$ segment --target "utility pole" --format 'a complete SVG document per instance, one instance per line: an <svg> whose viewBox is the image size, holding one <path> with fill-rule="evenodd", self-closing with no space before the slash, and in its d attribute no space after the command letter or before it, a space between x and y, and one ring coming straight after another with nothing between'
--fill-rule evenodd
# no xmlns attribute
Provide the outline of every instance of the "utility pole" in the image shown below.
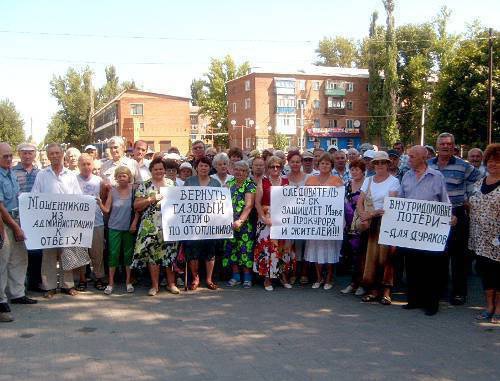
<svg viewBox="0 0 500 381"><path fill-rule="evenodd" d="M493 65L493 46L492 33L493 29L489 27L489 64L488 87L488 144L492 144L492 117L493 95L492 79Z"/></svg>
<svg viewBox="0 0 500 381"><path fill-rule="evenodd" d="M95 111L94 98L94 90L92 80L92 75L90 75L90 111L88 123L89 134L90 136L90 141L93 142L94 140L93 131L94 133L94 120L93 115Z"/></svg>
<svg viewBox="0 0 500 381"><path fill-rule="evenodd" d="M421 124L421 130L420 145L423 146L424 146L425 134L425 103L422 104Z"/></svg>

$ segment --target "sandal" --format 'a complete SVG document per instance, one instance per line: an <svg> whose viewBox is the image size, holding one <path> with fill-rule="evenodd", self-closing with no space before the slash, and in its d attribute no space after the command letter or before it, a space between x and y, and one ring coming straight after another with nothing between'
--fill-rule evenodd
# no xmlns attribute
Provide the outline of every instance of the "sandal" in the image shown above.
<svg viewBox="0 0 500 381"><path fill-rule="evenodd" d="M52 299L56 294L56 290L54 289L52 290L50 290L46 291L43 297L47 299Z"/></svg>
<svg viewBox="0 0 500 381"><path fill-rule="evenodd" d="M362 302L372 302L377 300L377 296L376 296L372 294L367 294L369 295L366 295L361 298Z"/></svg>
<svg viewBox="0 0 500 381"><path fill-rule="evenodd" d="M383 296L380 301L380 304L385 305L390 305L392 304L392 300L391 299L389 296Z"/></svg>
<svg viewBox="0 0 500 381"><path fill-rule="evenodd" d="M102 281L101 279L97 279L94 284L94 286L97 290L102 291L106 288L106 287Z"/></svg>
<svg viewBox="0 0 500 381"><path fill-rule="evenodd" d="M189 287L189 290L195 291L198 287L199 286L199 282L192 282Z"/></svg>
<svg viewBox="0 0 500 381"><path fill-rule="evenodd" d="M87 289L87 282L85 281L80 281L76 287L75 289L78 291L83 292L85 292Z"/></svg>
<svg viewBox="0 0 500 381"><path fill-rule="evenodd" d="M73 286L72 288L66 289L63 288L62 291L64 294L71 296L75 296L79 294L78 293L77 291Z"/></svg>
<svg viewBox="0 0 500 381"><path fill-rule="evenodd" d="M207 288L210 290L217 290L218 286L213 282L207 282Z"/></svg>

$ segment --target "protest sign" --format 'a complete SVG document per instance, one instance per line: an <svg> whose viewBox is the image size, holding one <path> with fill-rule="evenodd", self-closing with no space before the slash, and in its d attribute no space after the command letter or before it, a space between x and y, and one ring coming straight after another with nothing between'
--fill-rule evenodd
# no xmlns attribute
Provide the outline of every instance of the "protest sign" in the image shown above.
<svg viewBox="0 0 500 381"><path fill-rule="evenodd" d="M19 197L19 206L20 222L26 238L25 243L28 250L35 249L44 249L58 247L91 247L92 241L96 204L96 200L93 196L83 195L49 194L43 193L22 193Z"/></svg>
<svg viewBox="0 0 500 381"><path fill-rule="evenodd" d="M188 186L184 187L165 187L160 189L160 193L164 196L161 202L162 224L164 237L164 241L195 240L210 239L233 238L233 232L232 224L233 220L233 211L230 191L228 188L216 187L205 187Z"/></svg>
<svg viewBox="0 0 500 381"><path fill-rule="evenodd" d="M447 241L450 229L450 223L452 212L452 204L433 201L417 200L392 197L386 197L384 201L384 214L382 218L379 237L379 243L382 244L430 251L443 251Z"/></svg>
<svg viewBox="0 0 500 381"><path fill-rule="evenodd" d="M271 239L303 239L326 240L343 240L344 214L344 197L345 191L344 187L318 186L303 186L299 187L289 186L283 187L274 185L271 189Z"/></svg>

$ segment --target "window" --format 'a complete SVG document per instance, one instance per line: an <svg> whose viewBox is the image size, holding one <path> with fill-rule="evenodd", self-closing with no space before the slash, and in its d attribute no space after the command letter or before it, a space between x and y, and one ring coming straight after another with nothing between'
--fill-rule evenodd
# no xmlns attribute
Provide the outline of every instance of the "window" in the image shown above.
<svg viewBox="0 0 500 381"><path fill-rule="evenodd" d="M298 108L301 109L305 109L306 105L306 100L304 99L299 99L298 102Z"/></svg>
<svg viewBox="0 0 500 381"><path fill-rule="evenodd" d="M237 112L237 108L236 103L232 103L232 113L236 113Z"/></svg>
<svg viewBox="0 0 500 381"><path fill-rule="evenodd" d="M299 90L301 91L305 91L306 89L306 81L304 80L299 80Z"/></svg>
<svg viewBox="0 0 500 381"><path fill-rule="evenodd" d="M313 81L312 86L314 91L315 90L320 90L320 82L318 81Z"/></svg>
<svg viewBox="0 0 500 381"><path fill-rule="evenodd" d="M143 104L132 104L130 105L131 109L131 115L136 115L138 116L143 115Z"/></svg>
<svg viewBox="0 0 500 381"><path fill-rule="evenodd" d="M275 80L276 86L278 88L290 88L294 89L295 87L295 80L280 79L276 79L278 80Z"/></svg>
<svg viewBox="0 0 500 381"><path fill-rule="evenodd" d="M140 123L139 124L139 128L142 130L144 130L144 123L142 122Z"/></svg>
<svg viewBox="0 0 500 381"><path fill-rule="evenodd" d="M315 119L314 122L314 128L320 128L320 121L319 119Z"/></svg>
<svg viewBox="0 0 500 381"><path fill-rule="evenodd" d="M331 119L329 120L328 121L328 128L337 128L338 124L338 121L335 119Z"/></svg>
<svg viewBox="0 0 500 381"><path fill-rule="evenodd" d="M277 99L278 107L291 107L295 108L296 104L296 101L295 96L278 96Z"/></svg>
<svg viewBox="0 0 500 381"><path fill-rule="evenodd" d="M349 110L353 110L353 102L351 101L347 101L346 106L347 109Z"/></svg>
<svg viewBox="0 0 500 381"><path fill-rule="evenodd" d="M171 142L170 140L166 140L164 141L160 141L160 152L164 152L168 151L169 148L171 148Z"/></svg>
<svg viewBox="0 0 500 381"><path fill-rule="evenodd" d="M367 93L369 90L369 86L367 83L366 88Z"/></svg>
<svg viewBox="0 0 500 381"><path fill-rule="evenodd" d="M249 138L245 138L245 148L252 148L252 139L251 137Z"/></svg>
<svg viewBox="0 0 500 381"><path fill-rule="evenodd" d="M353 120L347 119L346 122L346 128L351 129L353 128Z"/></svg>
<svg viewBox="0 0 500 381"><path fill-rule="evenodd" d="M318 100L314 100L313 103L313 108L315 109L319 109L320 107L320 101Z"/></svg>
<svg viewBox="0 0 500 381"><path fill-rule="evenodd" d="M345 103L343 99L339 98L328 97L328 108L340 109L344 109L345 107Z"/></svg>
<svg viewBox="0 0 500 381"><path fill-rule="evenodd" d="M244 103L244 108L246 109L250 109L251 105L251 101L250 98L245 98Z"/></svg>
<svg viewBox="0 0 500 381"><path fill-rule="evenodd" d="M353 92L354 90L354 84L351 82L347 82L346 85L346 90L349 92Z"/></svg>
<svg viewBox="0 0 500 381"><path fill-rule="evenodd" d="M146 141L146 143L148 147L148 149L152 149L150 150L155 151L155 148L154 141Z"/></svg>
<svg viewBox="0 0 500 381"><path fill-rule="evenodd" d="M250 91L251 87L250 86L250 80L246 80L245 83L245 91Z"/></svg>
<svg viewBox="0 0 500 381"><path fill-rule="evenodd" d="M330 139L329 140L329 145L334 145L338 146L338 139L336 138L332 138Z"/></svg>

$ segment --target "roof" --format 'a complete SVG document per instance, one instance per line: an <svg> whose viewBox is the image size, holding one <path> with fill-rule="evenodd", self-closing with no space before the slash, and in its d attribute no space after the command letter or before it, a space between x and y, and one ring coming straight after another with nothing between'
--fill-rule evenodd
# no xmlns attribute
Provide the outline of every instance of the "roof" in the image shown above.
<svg viewBox="0 0 500 381"><path fill-rule="evenodd" d="M108 102L92 115L92 117L96 116L108 107L113 103L117 101L126 93L136 93L154 96L167 98L172 99L185 100L190 101L190 98L184 97L165 94L145 91L140 90L126 89L121 92L115 97Z"/></svg>
<svg viewBox="0 0 500 381"><path fill-rule="evenodd" d="M331 76L351 78L355 77L358 78L369 78L369 74L368 69L337 67L319 66L312 65L304 67L264 67L266 68L259 67L252 67L249 73L229 81L227 83L255 74L277 75L290 76Z"/></svg>

